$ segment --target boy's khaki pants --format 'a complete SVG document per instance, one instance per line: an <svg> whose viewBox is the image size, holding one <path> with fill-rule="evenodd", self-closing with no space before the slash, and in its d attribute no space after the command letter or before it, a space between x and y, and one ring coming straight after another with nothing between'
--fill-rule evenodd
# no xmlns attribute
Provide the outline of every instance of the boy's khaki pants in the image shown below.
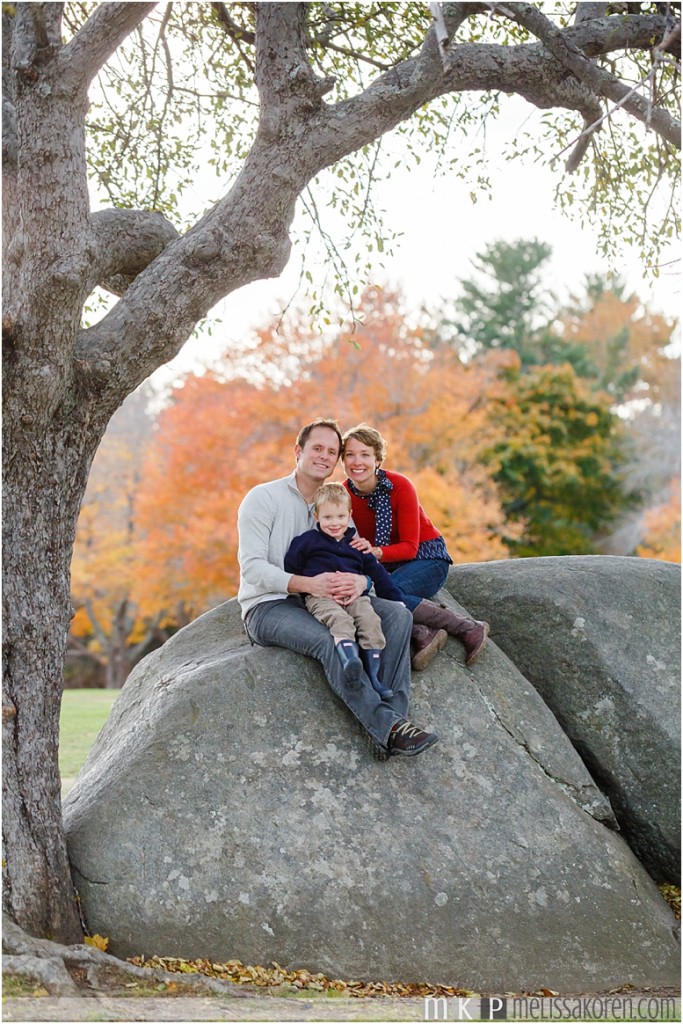
<svg viewBox="0 0 683 1024"><path fill-rule="evenodd" d="M342 606L330 598L307 595L305 599L306 608L319 621L328 627L335 641L346 640L357 642L362 649L371 650L383 650L386 643L379 617L373 608L369 597L363 595L347 606Z"/></svg>

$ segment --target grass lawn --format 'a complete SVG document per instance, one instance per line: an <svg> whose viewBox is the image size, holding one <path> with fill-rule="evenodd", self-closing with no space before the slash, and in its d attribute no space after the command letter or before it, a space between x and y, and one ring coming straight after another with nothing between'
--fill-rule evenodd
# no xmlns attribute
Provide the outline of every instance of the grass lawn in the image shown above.
<svg viewBox="0 0 683 1024"><path fill-rule="evenodd" d="M82 689L63 691L60 721L60 738L59 761L62 778L73 778L78 772L85 761L87 755L103 725L120 690Z"/></svg>

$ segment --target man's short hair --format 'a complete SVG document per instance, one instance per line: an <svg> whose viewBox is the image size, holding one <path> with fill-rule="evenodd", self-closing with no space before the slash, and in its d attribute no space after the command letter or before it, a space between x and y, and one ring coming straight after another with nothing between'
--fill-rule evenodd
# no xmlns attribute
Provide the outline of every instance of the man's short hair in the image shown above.
<svg viewBox="0 0 683 1024"><path fill-rule="evenodd" d="M340 429L336 421L328 418L318 418L300 429L296 442L299 447L303 448L313 429L317 427L324 427L333 431L337 436L339 443L339 451L341 454L342 442L342 437Z"/></svg>
<svg viewBox="0 0 683 1024"><path fill-rule="evenodd" d="M344 505L350 512L351 506L351 501L349 493L343 484L335 482L329 482L320 486L317 490L314 497L314 507L317 514L321 506L327 502L337 505Z"/></svg>

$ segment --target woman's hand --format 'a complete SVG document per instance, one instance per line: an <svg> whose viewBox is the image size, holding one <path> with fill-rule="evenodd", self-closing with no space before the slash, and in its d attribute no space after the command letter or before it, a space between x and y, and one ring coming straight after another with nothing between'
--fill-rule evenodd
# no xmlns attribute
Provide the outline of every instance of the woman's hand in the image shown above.
<svg viewBox="0 0 683 1024"><path fill-rule="evenodd" d="M350 546L364 553L373 553L373 547L370 541L361 537L357 536L350 540Z"/></svg>

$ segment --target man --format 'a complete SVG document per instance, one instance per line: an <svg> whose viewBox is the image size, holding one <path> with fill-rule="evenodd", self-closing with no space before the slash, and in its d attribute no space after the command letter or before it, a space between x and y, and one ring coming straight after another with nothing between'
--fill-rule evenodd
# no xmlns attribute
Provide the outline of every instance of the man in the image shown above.
<svg viewBox="0 0 683 1024"><path fill-rule="evenodd" d="M335 421L319 418L301 429L295 445L296 469L288 477L255 486L242 501L238 513L240 584L238 596L247 632L254 641L264 646L278 645L320 660L330 687L355 716L371 739L379 760L392 755L415 756L437 741L436 734L424 732L406 719L410 682L410 638L412 618L404 604L372 597L372 603L380 617L387 642L383 664L383 682L394 694L385 701L373 688L365 673L350 686L347 682L329 630L306 610L298 595L303 594L334 598L341 604L352 602L369 588L370 580L353 573L321 573L310 578L284 572L284 559L292 539L313 527L314 495L319 486L333 473L341 451L341 434Z"/></svg>

